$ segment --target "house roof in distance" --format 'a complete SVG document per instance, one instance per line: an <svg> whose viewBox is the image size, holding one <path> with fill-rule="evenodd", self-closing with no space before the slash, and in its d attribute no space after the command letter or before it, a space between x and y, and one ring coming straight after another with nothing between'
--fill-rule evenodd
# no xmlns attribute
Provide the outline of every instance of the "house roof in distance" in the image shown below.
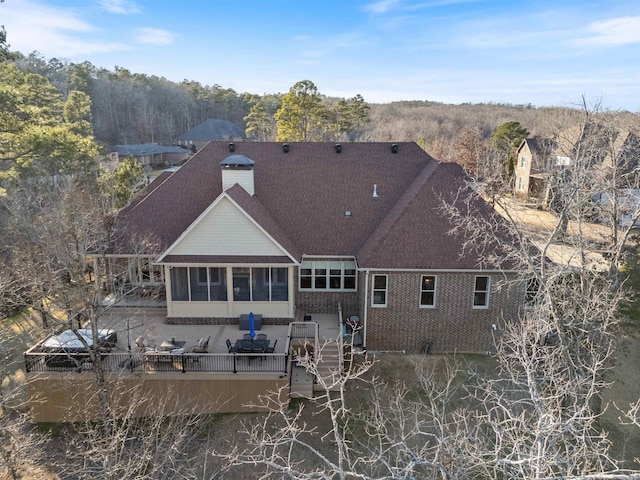
<svg viewBox="0 0 640 480"><path fill-rule="evenodd" d="M228 142L210 142L179 169L143 197L120 212L117 225L118 233L112 253L132 253L134 243L143 240L157 244L158 253L165 251L222 193L222 162L232 155L242 155L255 162L253 169L255 196L248 195L238 184L231 187L226 194L295 258L300 262L304 256L356 256L361 268L418 269L477 269L487 253L462 252L465 239L449 234L454 226L441 210L442 198L464 204L463 195L458 195L459 189L465 189L467 177L459 165L439 163L413 142L396 143L395 154L391 143L345 143L340 150L330 142L289 143L287 149L277 142L238 142L231 154ZM482 199L475 197L476 211L490 216L493 212Z"/></svg>
<svg viewBox="0 0 640 480"><path fill-rule="evenodd" d="M241 138L245 139L245 132L237 125L229 121L221 119L213 119L209 118L189 130L178 137L178 140L211 141L218 141Z"/></svg>
<svg viewBox="0 0 640 480"><path fill-rule="evenodd" d="M170 153L179 153L184 154L189 153L189 150L179 146L173 146L161 145L154 143L144 143L146 144L118 145L109 148L109 152L117 152L119 156L123 157L129 155L136 157L151 155Z"/></svg>
<svg viewBox="0 0 640 480"><path fill-rule="evenodd" d="M518 149L519 153L525 145L527 145L532 155L530 172L533 174L541 173L547 170L547 158L551 156L556 149L556 145L554 141L549 139L545 139L538 137L530 137L524 139Z"/></svg>

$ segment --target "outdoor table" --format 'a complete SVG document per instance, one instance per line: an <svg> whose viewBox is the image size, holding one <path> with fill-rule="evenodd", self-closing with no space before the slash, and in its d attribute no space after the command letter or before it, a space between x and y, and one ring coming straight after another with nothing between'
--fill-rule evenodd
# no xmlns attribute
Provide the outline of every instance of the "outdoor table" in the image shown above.
<svg viewBox="0 0 640 480"><path fill-rule="evenodd" d="M269 346L269 339L261 340L256 340L258 339L251 340L237 339L235 345L235 351L239 353L261 353L266 352Z"/></svg>
<svg viewBox="0 0 640 480"><path fill-rule="evenodd" d="M163 341L158 350L161 351L169 351L180 348L184 347L186 343L186 341L177 341L173 340L175 341Z"/></svg>

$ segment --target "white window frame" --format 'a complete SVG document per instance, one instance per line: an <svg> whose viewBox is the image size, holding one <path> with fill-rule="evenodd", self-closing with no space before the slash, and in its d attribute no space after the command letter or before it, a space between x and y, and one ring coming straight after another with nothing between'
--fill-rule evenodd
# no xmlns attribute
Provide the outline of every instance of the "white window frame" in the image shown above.
<svg viewBox="0 0 640 480"><path fill-rule="evenodd" d="M388 275L384 274L373 274L372 277L371 302L371 307L376 308L383 308L387 307L388 303L388 289L389 291ZM376 288L376 277L385 277L385 289ZM375 303L375 293L375 292L384 291L384 303Z"/></svg>
<svg viewBox="0 0 640 480"><path fill-rule="evenodd" d="M422 275L420 281L419 304L419 308L435 308L436 304L437 275ZM433 293L433 304L422 304L422 293ZM424 288L424 277L429 277L433 278L433 289L428 290Z"/></svg>
<svg viewBox="0 0 640 480"><path fill-rule="evenodd" d="M330 283L329 280L329 262L313 262L312 275L312 288L315 290L328 291ZM316 286L319 280L323 279L326 287L319 288ZM324 273L320 274L319 271L324 271Z"/></svg>
<svg viewBox="0 0 640 480"><path fill-rule="evenodd" d="M478 275L474 277L473 291L472 304L472 309L488 309L489 307L490 294L491 282L491 277L488 275ZM477 280L480 278L487 278L486 286L486 290L479 290L477 287ZM485 293L485 300L484 304L480 304L476 305L475 301L477 293Z"/></svg>
<svg viewBox="0 0 640 480"><path fill-rule="evenodd" d="M525 190L525 184L524 177L520 176L518 178L518 190L523 191Z"/></svg>
<svg viewBox="0 0 640 480"><path fill-rule="evenodd" d="M355 262L343 262L342 277L342 286L344 291L357 291L357 270ZM345 288L345 282L346 278L353 279L353 283L354 287L352 288ZM353 271L353 274L346 274L347 270Z"/></svg>
<svg viewBox="0 0 640 480"><path fill-rule="evenodd" d="M527 157L524 155L522 155L520 159L520 166L521 168L525 168L527 164Z"/></svg>

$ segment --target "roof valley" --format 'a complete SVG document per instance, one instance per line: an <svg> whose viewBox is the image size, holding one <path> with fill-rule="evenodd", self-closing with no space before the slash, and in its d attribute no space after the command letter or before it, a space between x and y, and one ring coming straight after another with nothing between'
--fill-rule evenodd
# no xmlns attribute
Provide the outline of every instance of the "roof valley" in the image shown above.
<svg viewBox="0 0 640 480"><path fill-rule="evenodd" d="M372 251L384 238L405 211L407 206L411 201L424 186L431 177L440 164L437 160L431 160L423 169L392 208L387 215L367 239L357 253L357 259L363 259L370 255Z"/></svg>

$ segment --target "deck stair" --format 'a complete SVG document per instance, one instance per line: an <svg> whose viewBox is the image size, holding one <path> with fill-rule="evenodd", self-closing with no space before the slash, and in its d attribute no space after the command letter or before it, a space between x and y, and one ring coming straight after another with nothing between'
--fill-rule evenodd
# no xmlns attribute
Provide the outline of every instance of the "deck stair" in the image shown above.
<svg viewBox="0 0 640 480"><path fill-rule="evenodd" d="M321 346L321 352L319 356L317 366L318 380L314 384L314 391L324 391L322 384L330 385L337 384L332 388L329 389L332 391L339 390L338 381L343 374L342 364L340 354L340 348L336 340L330 340Z"/></svg>
<svg viewBox="0 0 640 480"><path fill-rule="evenodd" d="M290 388L290 398L311 398L313 395L313 390L314 378L312 374L308 373L305 367L294 365L292 369Z"/></svg>

